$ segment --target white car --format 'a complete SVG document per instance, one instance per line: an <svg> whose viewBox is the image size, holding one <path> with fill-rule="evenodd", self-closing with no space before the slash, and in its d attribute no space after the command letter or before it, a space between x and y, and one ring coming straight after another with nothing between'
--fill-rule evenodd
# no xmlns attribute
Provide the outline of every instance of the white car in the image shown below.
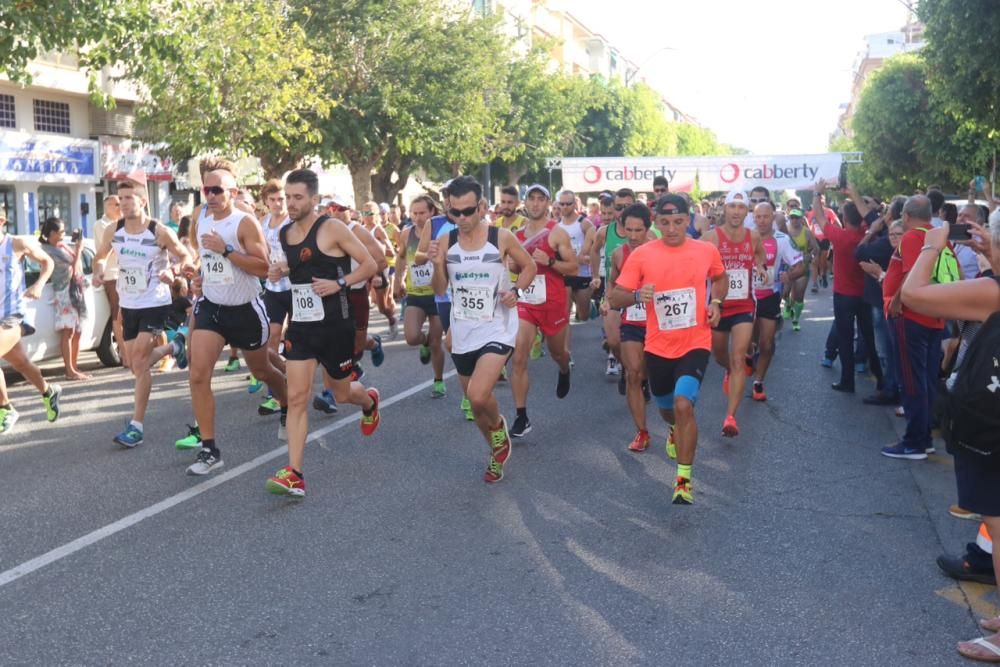
<svg viewBox="0 0 1000 667"><path fill-rule="evenodd" d="M83 265L87 314L82 323L80 351L96 350L99 359L104 366L120 366L120 359L111 331L110 310L104 287L94 288L91 282L93 260L95 252L94 243L85 238ZM22 339L22 344L29 359L34 363L61 358L59 333L54 329L55 313L54 298L51 285L47 284L43 289L42 296L39 300L25 299L25 321L35 328L35 333ZM24 264L26 286L30 287L39 278L40 268L38 264L26 256Z"/></svg>

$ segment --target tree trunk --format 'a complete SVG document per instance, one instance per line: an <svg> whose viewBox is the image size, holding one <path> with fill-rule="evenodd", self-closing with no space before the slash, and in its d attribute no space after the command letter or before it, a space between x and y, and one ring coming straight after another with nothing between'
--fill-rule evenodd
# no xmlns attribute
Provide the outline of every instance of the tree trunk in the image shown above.
<svg viewBox="0 0 1000 667"><path fill-rule="evenodd" d="M304 162L304 156L299 154L294 154L287 152L274 153L268 152L263 152L260 158L261 165L267 179L281 179L285 173L292 170L301 168Z"/></svg>
<svg viewBox="0 0 1000 667"><path fill-rule="evenodd" d="M517 186L520 179L526 172L523 166L512 164L507 165L508 170L507 181L507 185L512 185Z"/></svg>
<svg viewBox="0 0 1000 667"><path fill-rule="evenodd" d="M369 161L356 161L348 158L348 166L351 176L354 193L355 203L355 207L359 208L365 203L373 200L372 187L372 163Z"/></svg>
<svg viewBox="0 0 1000 667"><path fill-rule="evenodd" d="M392 203L398 194L406 185L415 161L412 156L401 155L395 143L392 142L383 160L371 179L372 183L372 188L376 201Z"/></svg>

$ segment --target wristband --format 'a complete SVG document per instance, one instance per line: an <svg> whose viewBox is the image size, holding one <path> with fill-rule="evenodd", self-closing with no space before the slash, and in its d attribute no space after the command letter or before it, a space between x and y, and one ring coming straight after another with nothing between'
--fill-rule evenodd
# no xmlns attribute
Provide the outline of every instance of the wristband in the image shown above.
<svg viewBox="0 0 1000 667"><path fill-rule="evenodd" d="M921 248L920 252L924 252L930 250L937 252L941 252L938 249L933 246L928 244L929 245L925 245Z"/></svg>
<svg viewBox="0 0 1000 667"><path fill-rule="evenodd" d="M721 306L723 302L722 300L718 299L711 299L710 304L711 305L717 305Z"/></svg>
<svg viewBox="0 0 1000 667"><path fill-rule="evenodd" d="M642 301L641 294L641 290L636 290L633 292L633 296L635 303L641 303Z"/></svg>

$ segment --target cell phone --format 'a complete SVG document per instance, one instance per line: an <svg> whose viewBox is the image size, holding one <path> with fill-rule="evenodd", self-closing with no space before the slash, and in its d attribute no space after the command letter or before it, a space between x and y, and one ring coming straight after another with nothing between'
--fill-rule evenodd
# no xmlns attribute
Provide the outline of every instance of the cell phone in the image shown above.
<svg viewBox="0 0 1000 667"><path fill-rule="evenodd" d="M82 231L79 229L77 229L72 231L71 237L71 241L74 243L78 242L82 236Z"/></svg>
<svg viewBox="0 0 1000 667"><path fill-rule="evenodd" d="M985 183L986 181L984 176L975 176L975 188L976 192L984 192Z"/></svg>
<svg viewBox="0 0 1000 667"><path fill-rule="evenodd" d="M838 182L838 189L842 190L848 188L848 182L847 173L848 167L847 163L842 163L840 168Z"/></svg>
<svg viewBox="0 0 1000 667"><path fill-rule="evenodd" d="M948 241L968 241L972 240L972 236L970 232L971 228L969 224L961 223L956 223L949 226Z"/></svg>

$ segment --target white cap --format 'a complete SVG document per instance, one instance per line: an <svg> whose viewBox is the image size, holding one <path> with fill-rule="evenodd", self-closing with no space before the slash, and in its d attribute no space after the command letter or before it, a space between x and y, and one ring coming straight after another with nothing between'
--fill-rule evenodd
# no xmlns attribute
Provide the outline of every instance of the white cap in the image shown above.
<svg viewBox="0 0 1000 667"><path fill-rule="evenodd" d="M384 202L379 204L379 208L382 213L388 213L390 209L390 205Z"/></svg>
<svg viewBox="0 0 1000 667"><path fill-rule="evenodd" d="M541 184L536 183L529 186L526 191L525 194L526 197L534 191L538 191L542 193L546 198L551 199L551 196L549 190Z"/></svg>
<svg viewBox="0 0 1000 667"><path fill-rule="evenodd" d="M741 204L749 208L749 199L746 193L740 190L732 190L726 195L725 204L727 205L735 203L737 204Z"/></svg>
<svg viewBox="0 0 1000 667"><path fill-rule="evenodd" d="M324 208L333 205L349 209L353 208L352 203L347 198L342 195L335 194L330 197L323 198L321 201L320 206Z"/></svg>

